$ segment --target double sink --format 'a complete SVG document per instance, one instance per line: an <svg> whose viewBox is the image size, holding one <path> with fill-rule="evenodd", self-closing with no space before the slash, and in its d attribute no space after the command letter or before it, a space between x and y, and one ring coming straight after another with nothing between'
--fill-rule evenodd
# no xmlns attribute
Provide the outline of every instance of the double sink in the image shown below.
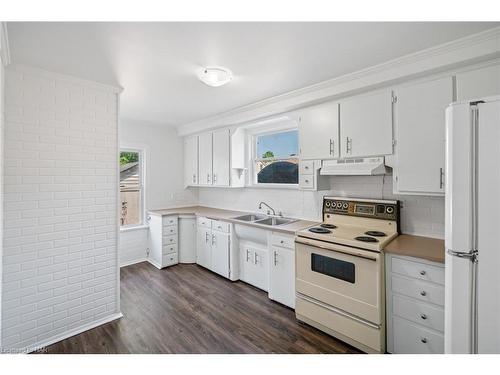
<svg viewBox="0 0 500 375"><path fill-rule="evenodd" d="M276 226L288 224L297 221L296 219L286 218L274 216L261 215L257 214L248 214L232 218L239 221L252 223L265 225L272 226Z"/></svg>

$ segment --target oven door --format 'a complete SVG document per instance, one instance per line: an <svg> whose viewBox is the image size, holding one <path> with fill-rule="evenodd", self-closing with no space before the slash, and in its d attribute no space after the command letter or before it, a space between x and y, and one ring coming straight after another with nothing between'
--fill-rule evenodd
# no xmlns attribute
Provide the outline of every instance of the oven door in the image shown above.
<svg viewBox="0 0 500 375"><path fill-rule="evenodd" d="M304 238L296 237L296 291L299 293L374 324L381 325L383 321L384 286L383 279L383 257L380 253Z"/></svg>

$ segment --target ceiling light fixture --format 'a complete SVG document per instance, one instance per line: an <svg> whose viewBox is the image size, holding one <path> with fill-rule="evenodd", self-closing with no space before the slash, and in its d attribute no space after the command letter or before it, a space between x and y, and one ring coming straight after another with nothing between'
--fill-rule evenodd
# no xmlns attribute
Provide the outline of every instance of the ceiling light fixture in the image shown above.
<svg viewBox="0 0 500 375"><path fill-rule="evenodd" d="M207 67L201 68L198 74L198 78L204 83L209 86L214 87L219 87L231 81L233 76L231 71L227 68L211 66L212 67Z"/></svg>

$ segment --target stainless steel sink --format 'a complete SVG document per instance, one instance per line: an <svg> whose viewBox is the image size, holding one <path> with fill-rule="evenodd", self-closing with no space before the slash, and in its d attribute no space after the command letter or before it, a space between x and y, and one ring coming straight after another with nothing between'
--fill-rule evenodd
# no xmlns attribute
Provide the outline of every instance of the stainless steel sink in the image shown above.
<svg viewBox="0 0 500 375"><path fill-rule="evenodd" d="M295 219L282 218L276 217L271 217L264 219L255 221L255 224L260 224L272 226L277 226L287 224L296 221Z"/></svg>
<svg viewBox="0 0 500 375"><path fill-rule="evenodd" d="M252 214L246 214L248 215L244 215L232 218L235 220L238 220L248 222L255 222L259 220L262 220L267 218L268 217L264 215Z"/></svg>

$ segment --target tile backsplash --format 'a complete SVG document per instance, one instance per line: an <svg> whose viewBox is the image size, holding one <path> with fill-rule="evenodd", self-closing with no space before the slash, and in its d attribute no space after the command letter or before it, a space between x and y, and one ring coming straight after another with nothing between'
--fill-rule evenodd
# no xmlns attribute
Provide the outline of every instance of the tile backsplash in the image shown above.
<svg viewBox="0 0 500 375"><path fill-rule="evenodd" d="M220 208L257 212L259 201L264 201L287 216L319 221L321 217L322 196L338 196L381 199L396 199L401 201L401 231L405 233L440 238L444 238L444 197L393 195L392 178L391 174L384 176L342 176L322 177L330 179L330 185L331 189L317 192L290 189L250 188L235 189L231 188L199 188L199 204Z"/></svg>

